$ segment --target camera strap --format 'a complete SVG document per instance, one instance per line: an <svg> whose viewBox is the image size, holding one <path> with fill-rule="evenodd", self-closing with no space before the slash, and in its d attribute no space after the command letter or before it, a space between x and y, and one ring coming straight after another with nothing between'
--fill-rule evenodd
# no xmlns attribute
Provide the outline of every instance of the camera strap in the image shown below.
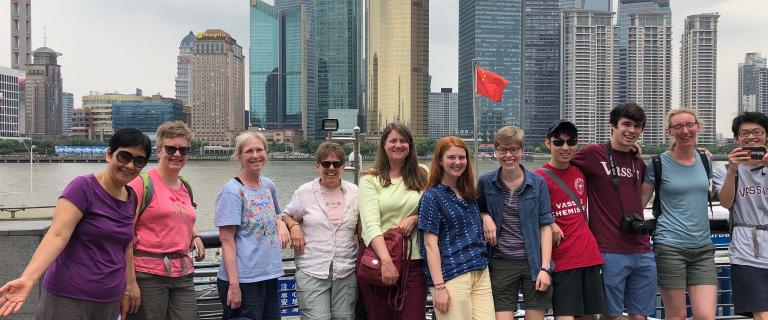
<svg viewBox="0 0 768 320"><path fill-rule="evenodd" d="M623 202L621 198L620 188L620 179L618 173L618 169L615 163L614 157L610 141L606 142L605 146L609 162L612 184L617 193L619 200L619 204L622 216L626 216L623 207ZM631 178L632 176L633 185L637 185L638 178L637 177L637 171L635 165L635 161L633 158L631 162L632 169Z"/></svg>

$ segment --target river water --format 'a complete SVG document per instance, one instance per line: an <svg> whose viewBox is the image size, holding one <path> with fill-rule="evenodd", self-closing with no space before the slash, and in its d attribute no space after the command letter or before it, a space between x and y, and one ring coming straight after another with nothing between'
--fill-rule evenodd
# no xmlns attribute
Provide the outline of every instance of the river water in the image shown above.
<svg viewBox="0 0 768 320"><path fill-rule="evenodd" d="M103 170L105 163L36 163L31 165L27 163L0 163L0 206L7 207L40 206L51 206L55 204L57 197L70 180L77 176ZM227 161L195 161L187 163L181 174L189 179L192 185L194 197L197 204L198 226L201 230L215 229L213 222L215 198L218 191L230 178L238 173L239 163ZM300 185L318 176L313 161L288 161L270 160L262 174L274 181L278 190L278 200L282 207L288 203L293 193ZM478 170L482 173L497 169L497 162L493 160L480 160ZM543 164L543 160L522 163L530 170L537 169ZM344 173L344 180L353 181L353 173ZM146 169L153 167L157 163L150 163ZM363 168L370 166L369 162L363 164ZM17 216L23 218L24 213L20 212Z"/></svg>

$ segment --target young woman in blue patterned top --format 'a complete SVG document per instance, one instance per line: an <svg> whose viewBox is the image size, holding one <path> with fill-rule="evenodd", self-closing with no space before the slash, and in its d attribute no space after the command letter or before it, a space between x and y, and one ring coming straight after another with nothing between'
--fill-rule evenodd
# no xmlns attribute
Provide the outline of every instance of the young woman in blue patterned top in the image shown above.
<svg viewBox="0 0 768 320"><path fill-rule="evenodd" d="M477 195L467 147L459 137L447 136L438 141L432 160L428 185L429 189L424 193L419 206L419 229L423 231L423 239L420 251L427 261L425 272L426 283L430 286L434 305L439 319L494 319L493 304L488 266L488 258L479 209L476 201Z"/></svg>

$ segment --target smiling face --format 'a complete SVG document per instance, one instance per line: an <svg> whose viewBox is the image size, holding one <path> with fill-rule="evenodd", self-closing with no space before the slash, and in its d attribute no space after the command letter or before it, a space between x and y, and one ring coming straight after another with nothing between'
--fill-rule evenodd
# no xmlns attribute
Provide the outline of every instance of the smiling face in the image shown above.
<svg viewBox="0 0 768 320"><path fill-rule="evenodd" d="M136 146L134 147L121 147L115 150L108 149L106 157L106 160L108 164L106 172L110 175L113 180L123 185L127 184L139 175L146 164L147 158L146 152L143 147Z"/></svg>
<svg viewBox="0 0 768 320"><path fill-rule="evenodd" d="M159 156L159 165L174 171L178 171L182 169L187 162L188 158L188 153L189 143L185 137L177 137L175 138L169 138L163 139L157 148L158 158ZM170 151L176 151L171 154L168 149L178 149Z"/></svg>
<svg viewBox="0 0 768 320"><path fill-rule="evenodd" d="M623 149L632 147L636 143L640 136L643 130L642 124L628 118L622 117L618 121L616 126L611 125L612 133L612 140L615 141L616 145Z"/></svg>
<svg viewBox="0 0 768 320"><path fill-rule="evenodd" d="M562 133L557 137L552 137L546 140L545 141L545 145L550 151L552 161L563 165L567 165L573 157L577 148L578 144L578 140L570 137L567 133Z"/></svg>
<svg viewBox="0 0 768 320"><path fill-rule="evenodd" d="M409 142L406 137L402 135L396 130L392 130L385 141L384 149L387 157L390 163L398 163L403 164L410 151L410 146Z"/></svg>
<svg viewBox="0 0 768 320"><path fill-rule="evenodd" d="M244 170L248 170L257 175L261 175L259 174L266 164L267 160L267 155L265 147L261 140L257 138L252 138L243 142L242 152L238 156L239 159Z"/></svg>
<svg viewBox="0 0 768 320"><path fill-rule="evenodd" d="M739 127L738 134L734 137L741 147L748 146L752 147L759 146L764 146L766 143L766 128L756 123L748 122L743 122Z"/></svg>
<svg viewBox="0 0 768 320"><path fill-rule="evenodd" d="M679 113L670 117L669 121L668 134L674 139L675 147L684 148L691 148L695 147L699 129L699 125L695 115L688 113Z"/></svg>
<svg viewBox="0 0 768 320"><path fill-rule="evenodd" d="M335 188L339 186L341 181L341 175L344 169L343 166L344 165L342 159L340 159L334 154L330 154L316 164L318 174L319 174L321 186L322 185L327 188Z"/></svg>
<svg viewBox="0 0 768 320"><path fill-rule="evenodd" d="M443 179L447 178L455 181L464 173L467 168L467 153L463 148L452 146L444 153L440 160L440 165L443 169L444 176Z"/></svg>
<svg viewBox="0 0 768 320"><path fill-rule="evenodd" d="M502 144L498 146L495 150L494 155L498 161L502 169L506 171L513 170L519 168L520 160L523 154L522 146L516 143L511 143L507 144Z"/></svg>

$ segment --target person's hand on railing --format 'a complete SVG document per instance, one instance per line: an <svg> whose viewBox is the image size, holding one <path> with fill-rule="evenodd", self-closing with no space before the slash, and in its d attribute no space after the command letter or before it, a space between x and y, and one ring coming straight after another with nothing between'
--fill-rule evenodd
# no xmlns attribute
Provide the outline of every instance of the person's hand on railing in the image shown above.
<svg viewBox="0 0 768 320"><path fill-rule="evenodd" d="M6 316L12 313L19 311L23 305L33 286L36 281L20 278L8 282L4 286L0 288L0 316Z"/></svg>

